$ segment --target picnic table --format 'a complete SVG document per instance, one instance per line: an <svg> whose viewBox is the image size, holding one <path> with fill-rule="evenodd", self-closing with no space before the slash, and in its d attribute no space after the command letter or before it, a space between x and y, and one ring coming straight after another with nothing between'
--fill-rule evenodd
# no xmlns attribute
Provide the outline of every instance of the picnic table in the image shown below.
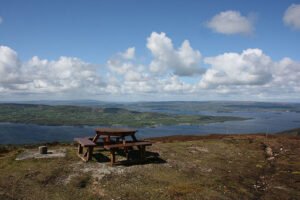
<svg viewBox="0 0 300 200"><path fill-rule="evenodd" d="M134 149L135 147L139 150L140 156L140 160L144 160L145 150L146 146L150 146L153 144L150 142L137 140L135 135L138 130L126 128L96 128L94 137L90 138L77 138L73 139L78 143L78 155L85 161L89 161L93 153L93 148L97 146L110 151L110 157L111 165L115 164L116 160L115 153L120 150L123 150L126 155L127 161L128 159L129 151ZM86 147L87 151L83 154L83 148ZM98 140L103 140L101 141Z"/></svg>
<svg viewBox="0 0 300 200"><path fill-rule="evenodd" d="M131 136L132 140L133 141L137 141L137 137L136 139L135 134L137 131L136 129L122 128L98 128L96 129L95 130L96 134L93 139L92 141L96 143L100 137L101 138L102 138L104 143L106 143L108 144L112 142L111 139L114 138L115 138L117 143L120 139L125 142L126 142L126 137Z"/></svg>

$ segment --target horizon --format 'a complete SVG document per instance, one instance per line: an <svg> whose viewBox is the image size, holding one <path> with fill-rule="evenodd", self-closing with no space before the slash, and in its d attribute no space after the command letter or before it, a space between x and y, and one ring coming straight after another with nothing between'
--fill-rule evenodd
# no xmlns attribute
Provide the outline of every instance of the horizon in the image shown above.
<svg viewBox="0 0 300 200"><path fill-rule="evenodd" d="M146 101L148 100L140 101L107 101L88 99L76 99L70 100L72 99L66 100L51 100L42 99L38 100L18 100L4 101L0 100L0 104L13 103L17 103L15 104L22 103L27 103L25 104L32 102L32 103L37 102L90 102L109 103L120 103L118 104L126 103L124 104L131 103L158 103L177 102L187 102L206 103L204 102L211 103L209 102L218 103L268 103L273 104L271 103L278 104L300 104L300 102L295 101L286 102L288 101L262 101L240 100L242 101L234 100L166 100L160 101L162 100L152 101Z"/></svg>
<svg viewBox="0 0 300 200"><path fill-rule="evenodd" d="M0 101L74 101L88 98L96 101L113 102L219 101L300 103L300 54L300 13L300 1L267 1L267 3L259 1L243 2L234 0L218 1L157 1L138 1L134 0L118 1L46 1L31 0L25 2L13 0L0 2Z"/></svg>

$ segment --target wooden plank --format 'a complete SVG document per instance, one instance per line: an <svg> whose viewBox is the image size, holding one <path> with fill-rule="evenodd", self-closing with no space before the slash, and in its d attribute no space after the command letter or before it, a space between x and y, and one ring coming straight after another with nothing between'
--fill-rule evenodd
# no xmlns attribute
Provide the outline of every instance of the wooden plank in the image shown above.
<svg viewBox="0 0 300 200"><path fill-rule="evenodd" d="M121 137L119 136L125 136L134 135L137 131L136 129L122 128L97 128L96 130L95 128L96 134L101 135L117 136Z"/></svg>
<svg viewBox="0 0 300 200"><path fill-rule="evenodd" d="M74 142L75 141L79 143L84 147L92 146L96 146L96 144L92 141L87 138L74 138Z"/></svg>
<svg viewBox="0 0 300 200"><path fill-rule="evenodd" d="M123 144L125 143L116 144L104 145L104 148L107 149L119 148L126 147L142 146L150 146L153 144L150 142L129 142L127 143Z"/></svg>
<svg viewBox="0 0 300 200"><path fill-rule="evenodd" d="M85 158L87 157L83 157L82 154L78 154L76 155L80 158L85 162L89 161Z"/></svg>
<svg viewBox="0 0 300 200"><path fill-rule="evenodd" d="M136 129L122 128L97 128L96 131L101 133L102 132L108 133L113 132L137 132L137 131Z"/></svg>

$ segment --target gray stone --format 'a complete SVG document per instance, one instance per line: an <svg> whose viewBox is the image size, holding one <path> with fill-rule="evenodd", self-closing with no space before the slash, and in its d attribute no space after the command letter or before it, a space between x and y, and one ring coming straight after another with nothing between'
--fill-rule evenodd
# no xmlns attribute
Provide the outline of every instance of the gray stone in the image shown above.
<svg viewBox="0 0 300 200"><path fill-rule="evenodd" d="M47 146L39 146L39 153L42 154L47 154L47 150L48 150Z"/></svg>

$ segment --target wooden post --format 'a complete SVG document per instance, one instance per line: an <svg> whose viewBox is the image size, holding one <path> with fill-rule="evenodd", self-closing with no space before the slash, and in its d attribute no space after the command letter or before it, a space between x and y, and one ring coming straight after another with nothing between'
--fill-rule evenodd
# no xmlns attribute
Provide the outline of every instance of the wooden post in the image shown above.
<svg viewBox="0 0 300 200"><path fill-rule="evenodd" d="M93 148L94 147L90 146L88 148L87 156L87 160L91 160L91 159L93 152Z"/></svg>
<svg viewBox="0 0 300 200"><path fill-rule="evenodd" d="M144 160L145 154L145 146L140 146L140 160Z"/></svg>
<svg viewBox="0 0 300 200"><path fill-rule="evenodd" d="M113 149L109 152L111 152L111 165L112 167L115 162L115 150Z"/></svg>
<svg viewBox="0 0 300 200"><path fill-rule="evenodd" d="M129 154L128 147L124 147L124 151L126 156L126 160L130 159L129 158Z"/></svg>
<svg viewBox="0 0 300 200"><path fill-rule="evenodd" d="M95 144L96 143L98 139L100 136L100 135L96 133L96 134L92 140Z"/></svg>
<svg viewBox="0 0 300 200"><path fill-rule="evenodd" d="M134 134L131 135L131 136L134 142L137 142L138 141ZM136 147L140 150L141 150L141 147L139 146Z"/></svg>
<svg viewBox="0 0 300 200"><path fill-rule="evenodd" d="M133 133L131 136L133 140L133 141L137 141L137 139Z"/></svg>
<svg viewBox="0 0 300 200"><path fill-rule="evenodd" d="M83 152L83 148L79 142L78 147L78 154L82 154Z"/></svg>

